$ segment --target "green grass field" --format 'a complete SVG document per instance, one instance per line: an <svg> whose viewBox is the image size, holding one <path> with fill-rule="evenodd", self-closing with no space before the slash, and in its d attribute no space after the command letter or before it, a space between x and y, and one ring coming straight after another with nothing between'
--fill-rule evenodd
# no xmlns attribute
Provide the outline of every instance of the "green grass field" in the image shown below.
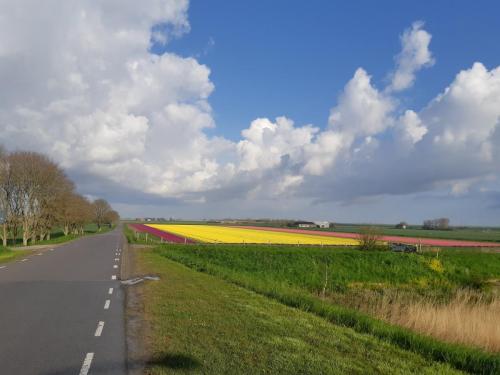
<svg viewBox="0 0 500 375"><path fill-rule="evenodd" d="M312 312L336 324L354 328L357 332L365 333L420 354L429 359L444 361L459 369L477 373L493 374L500 370L500 357L480 350L454 344L445 343L381 321L349 308L334 304L321 298L322 292L331 293L345 292L350 288L394 288L424 294L435 294L445 298L456 288L469 287L479 289L487 289L487 280L500 278L500 259L498 253L483 253L475 251L442 251L439 255L439 267L436 267L436 254L400 254L389 252L364 252L354 249L338 249L311 247L301 248L290 246L195 245L162 245L155 250L157 255L179 262L196 270L212 274L287 305Z"/></svg>
<svg viewBox="0 0 500 375"><path fill-rule="evenodd" d="M356 249L344 248L250 245L252 246L230 245L192 245L188 246L171 244L166 247L162 254L185 264L193 263L196 267L213 266L235 271L239 274L255 276L261 281L303 288L314 293L345 290L354 283L359 284L400 288L416 288L422 291L448 289L456 287L480 287L490 279L500 278L500 255L495 253L484 253L473 251L452 249L440 251L438 258L444 271L438 272L431 268L431 261L437 257L435 253L413 254L402 254L391 252L362 252Z"/></svg>
<svg viewBox="0 0 500 375"><path fill-rule="evenodd" d="M370 335L359 333L350 328L337 326L313 314L286 306L273 300L226 282L219 278L192 270L165 257L169 250L165 248L159 251L142 250L138 254L139 269L144 273L153 273L161 276L161 281L141 285L145 307L144 314L150 325L149 349L152 355L146 373L151 375L170 374L356 374L446 374L459 373L447 364L439 363L393 345Z"/></svg>

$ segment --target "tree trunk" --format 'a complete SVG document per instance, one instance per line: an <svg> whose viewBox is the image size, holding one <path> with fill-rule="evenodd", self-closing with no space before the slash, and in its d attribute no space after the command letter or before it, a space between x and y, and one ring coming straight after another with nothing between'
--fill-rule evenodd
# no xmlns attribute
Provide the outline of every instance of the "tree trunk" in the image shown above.
<svg viewBox="0 0 500 375"><path fill-rule="evenodd" d="M64 236L67 236L69 233L69 226L67 225L65 225L63 230Z"/></svg>
<svg viewBox="0 0 500 375"><path fill-rule="evenodd" d="M4 223L3 226L3 246L6 247L7 245L7 224Z"/></svg>
<svg viewBox="0 0 500 375"><path fill-rule="evenodd" d="M28 246L28 238L25 232L23 232L23 246Z"/></svg>
<svg viewBox="0 0 500 375"><path fill-rule="evenodd" d="M49 231L46 235L46 239L49 240L51 239L51 232Z"/></svg>

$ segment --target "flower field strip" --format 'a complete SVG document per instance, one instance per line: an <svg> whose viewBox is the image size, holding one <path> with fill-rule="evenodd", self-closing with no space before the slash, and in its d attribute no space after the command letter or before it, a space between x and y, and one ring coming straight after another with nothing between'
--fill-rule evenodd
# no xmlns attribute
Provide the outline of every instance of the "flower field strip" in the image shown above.
<svg viewBox="0 0 500 375"><path fill-rule="evenodd" d="M381 241L396 243L417 244L421 244L425 246L460 247L493 247L498 248L500 247L500 243L462 240L452 240L428 238L423 238L399 236L381 236ZM267 231L287 233L312 234L319 236L342 238L358 239L360 235L356 233L334 232L320 231L316 231L300 229L279 228L271 227L249 226L235 226L235 228L252 229L257 229Z"/></svg>
<svg viewBox="0 0 500 375"><path fill-rule="evenodd" d="M141 224L129 224L129 228L130 227L136 231L148 233L152 235L160 238L168 242L175 243L196 243L189 238L183 237L157 229L156 228Z"/></svg>
<svg viewBox="0 0 500 375"><path fill-rule="evenodd" d="M170 225L152 224L147 226L176 235L193 239L197 241L209 243L231 243L264 244L284 244L321 245L357 245L358 241L354 239L348 239L329 236L319 236L314 233L303 234L297 233L281 233L256 229L250 229L231 227L204 225Z"/></svg>

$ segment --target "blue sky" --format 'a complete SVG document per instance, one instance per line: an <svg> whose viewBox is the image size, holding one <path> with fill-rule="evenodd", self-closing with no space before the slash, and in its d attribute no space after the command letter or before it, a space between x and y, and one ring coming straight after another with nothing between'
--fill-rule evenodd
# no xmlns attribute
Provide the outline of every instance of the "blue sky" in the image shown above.
<svg viewBox="0 0 500 375"><path fill-rule="evenodd" d="M9 150L21 149L42 152L60 164L75 181L79 191L90 198L105 197L125 216L154 216L194 218L247 217L280 217L355 222L395 222L403 219L416 224L427 218L449 216L453 223L498 225L500 206L500 9L499 1L300 1L146 0L47 2L28 0L21 2L0 2L0 82L0 142Z"/></svg>
<svg viewBox="0 0 500 375"><path fill-rule="evenodd" d="M305 2L280 0L266 1L254 1L192 0L189 7L190 32L165 47L155 46L154 51L160 53L166 49L184 56L194 56L211 69L211 78L216 88L210 98L217 126L214 132L235 140L240 138L240 131L257 117L274 118L284 114L299 124L312 124L322 127L326 125L330 109L336 102L339 94L356 69L363 66L372 76L376 86L386 84L388 73L394 65L394 57L400 49L399 35L416 20L424 20L426 29L433 35L432 50L437 61L432 68L421 72L410 94L406 93L400 96L411 107L419 109L451 82L458 71L470 67L474 61L481 61L488 67L495 67L500 59L498 37L500 33L500 3L495 1L328 1L314 0Z"/></svg>

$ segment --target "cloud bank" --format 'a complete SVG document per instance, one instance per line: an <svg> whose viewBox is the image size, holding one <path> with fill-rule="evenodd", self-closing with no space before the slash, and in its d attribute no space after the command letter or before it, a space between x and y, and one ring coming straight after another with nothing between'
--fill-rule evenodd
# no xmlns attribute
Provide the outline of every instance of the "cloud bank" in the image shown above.
<svg viewBox="0 0 500 375"><path fill-rule="evenodd" d="M458 72L453 81L422 109L403 108L398 98L398 94L413 87L418 71L436 63L429 48L432 37L421 22L416 22L401 35L401 47L386 87L376 88L369 73L362 67L357 68L332 108L327 126L297 125L285 116L275 119L257 118L243 130L239 142L208 135L207 130L216 126L208 99L215 87L210 79L210 69L195 59L168 52L157 56L150 51L152 43L166 44L190 31L187 0L108 1L40 2L23 0L14 2L0 1L0 80L3 86L0 92L0 142L10 149L27 149L45 152L72 173L96 179L92 191L118 186L144 196L183 202L203 202L234 198L249 200L306 198L315 201L347 202L383 195L402 195L441 189L452 195L464 194L473 187L496 184L500 163L500 67L489 69L479 62Z"/></svg>

